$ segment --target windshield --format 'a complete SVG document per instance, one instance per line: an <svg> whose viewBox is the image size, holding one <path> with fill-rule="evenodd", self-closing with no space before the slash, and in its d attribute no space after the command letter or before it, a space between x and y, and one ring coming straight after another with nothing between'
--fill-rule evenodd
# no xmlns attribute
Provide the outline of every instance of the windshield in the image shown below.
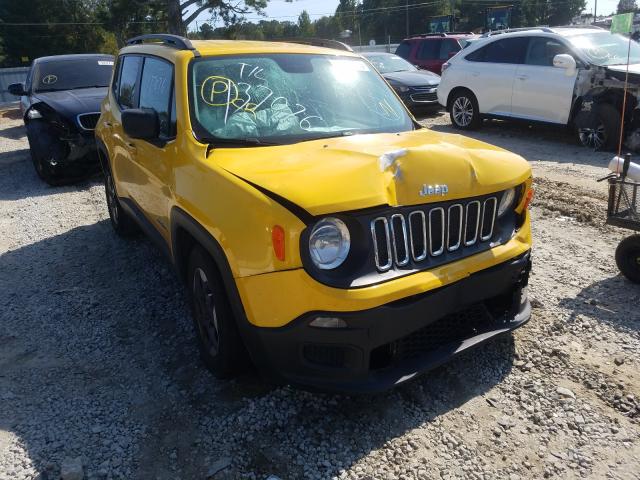
<svg viewBox="0 0 640 480"><path fill-rule="evenodd" d="M417 71L417 68L399 56L393 55L366 55L365 58L374 65L374 66L381 74L404 71Z"/></svg>
<svg viewBox="0 0 640 480"><path fill-rule="evenodd" d="M280 143L290 143L318 138L366 133L407 131L413 129L413 124L404 107L379 75L361 58L325 55L289 54L263 54L265 55L212 57L195 60L190 71L190 94L193 128L199 138L213 142L218 138Z"/></svg>
<svg viewBox="0 0 640 480"><path fill-rule="evenodd" d="M113 67L113 57L109 56L104 57L53 61L48 61L36 64L33 80L33 88L35 92L41 92L65 90L93 87L104 87L109 85Z"/></svg>
<svg viewBox="0 0 640 480"><path fill-rule="evenodd" d="M619 34L613 34L602 32L596 32L567 37L571 43L583 53L591 63L602 66L623 64L627 64L627 55L629 47L629 39ZM640 63L640 47L637 42L632 40L631 45L629 61L630 64Z"/></svg>

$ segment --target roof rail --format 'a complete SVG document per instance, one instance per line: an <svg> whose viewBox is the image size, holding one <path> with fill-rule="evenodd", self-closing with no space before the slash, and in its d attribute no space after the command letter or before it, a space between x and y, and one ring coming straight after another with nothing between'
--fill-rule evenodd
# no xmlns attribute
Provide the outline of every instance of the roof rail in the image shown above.
<svg viewBox="0 0 640 480"><path fill-rule="evenodd" d="M181 36L169 34L144 34L127 40L126 45L139 45L146 42L153 43L160 43L166 46L175 48L179 50L189 50L194 52L194 56L199 57L200 54L189 39Z"/></svg>
<svg viewBox="0 0 640 480"><path fill-rule="evenodd" d="M408 38L430 37L431 36L446 37L450 35L473 35L473 32L458 31L454 31L452 32L445 32L429 33L425 33L410 35Z"/></svg>
<svg viewBox="0 0 640 480"><path fill-rule="evenodd" d="M481 35L484 38L496 35L507 33L526 31L538 30L542 31L546 33L555 33L550 27L538 26L540 27L527 27L507 29L491 31L487 32Z"/></svg>
<svg viewBox="0 0 640 480"><path fill-rule="evenodd" d="M353 49L348 45L342 42L337 41L329 39L313 38L294 38L290 39L277 40L279 41L289 43L294 43L315 46L353 52Z"/></svg>
<svg viewBox="0 0 640 480"><path fill-rule="evenodd" d="M589 29L600 30L604 30L603 28L595 25L563 25L559 26L555 26L550 28L561 28L572 29L570 28L579 29Z"/></svg>

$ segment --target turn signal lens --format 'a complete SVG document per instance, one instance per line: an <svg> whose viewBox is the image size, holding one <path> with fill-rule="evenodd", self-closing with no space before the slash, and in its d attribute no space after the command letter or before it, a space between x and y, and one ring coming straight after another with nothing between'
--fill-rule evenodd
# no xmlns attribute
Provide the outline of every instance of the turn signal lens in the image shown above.
<svg viewBox="0 0 640 480"><path fill-rule="evenodd" d="M278 260L283 261L285 260L285 233L283 227L276 225L272 228L272 243L275 255Z"/></svg>
<svg viewBox="0 0 640 480"><path fill-rule="evenodd" d="M527 192L524 204L524 208L525 210L530 207L534 197L535 190L532 186Z"/></svg>

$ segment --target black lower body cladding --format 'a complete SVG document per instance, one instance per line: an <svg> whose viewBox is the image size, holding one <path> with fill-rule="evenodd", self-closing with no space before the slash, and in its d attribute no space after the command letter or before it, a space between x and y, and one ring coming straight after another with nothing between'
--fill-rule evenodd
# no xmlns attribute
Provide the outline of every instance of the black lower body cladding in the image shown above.
<svg viewBox="0 0 640 480"><path fill-rule="evenodd" d="M289 383L313 389L350 393L373 393L387 390L442 364L464 351L481 344L494 337L511 331L527 322L532 314L526 290L531 263L530 254L526 253L520 257L472 275L446 287L367 310L347 313L331 312L311 312L280 328L249 328L250 342L256 346L261 358L253 358L263 371L280 382ZM316 317L338 317L346 322L347 328L318 328L309 325Z"/></svg>

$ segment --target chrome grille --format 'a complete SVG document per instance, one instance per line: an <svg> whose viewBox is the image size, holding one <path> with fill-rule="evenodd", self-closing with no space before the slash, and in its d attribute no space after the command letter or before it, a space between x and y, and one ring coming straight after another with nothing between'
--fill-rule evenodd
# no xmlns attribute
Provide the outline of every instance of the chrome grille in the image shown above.
<svg viewBox="0 0 640 480"><path fill-rule="evenodd" d="M94 130L97 124L98 120L100 116L100 112L94 112L90 113L86 113L77 115L77 120L80 127L84 130Z"/></svg>
<svg viewBox="0 0 640 480"><path fill-rule="evenodd" d="M403 267L408 265L411 260L415 263L423 262L429 257L436 257L489 241L494 233L498 201L495 195L485 199L451 204L447 206L428 206L401 213L394 213L388 217L380 216L371 220L370 227L373 243L375 264L378 271L385 272L394 267Z"/></svg>
<svg viewBox="0 0 640 480"><path fill-rule="evenodd" d="M419 103L423 102L426 103L430 103L437 102L437 93L433 92L434 93L418 93L410 94L410 97L413 102Z"/></svg>

